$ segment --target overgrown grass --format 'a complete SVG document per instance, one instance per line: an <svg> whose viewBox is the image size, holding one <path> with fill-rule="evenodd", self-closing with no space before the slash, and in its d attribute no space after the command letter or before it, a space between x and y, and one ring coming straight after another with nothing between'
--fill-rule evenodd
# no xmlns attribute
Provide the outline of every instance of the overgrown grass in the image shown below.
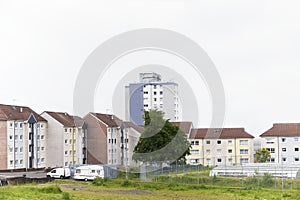
<svg viewBox="0 0 300 200"><path fill-rule="evenodd" d="M73 199L148 199L220 199L224 200L231 199L274 199L272 200L287 199L300 200L300 195L299 180L285 179L287 180L275 179L267 174L263 177L238 178L228 177L209 177L208 170L204 170L197 172L192 172L181 174L172 173L159 176L147 176L153 182L142 182L136 174L129 177L127 181L123 175L121 178L111 180L98 178L91 182L68 180L58 180L45 184L29 184L25 185L0 187L0 199L64 199L66 200ZM283 183L284 188L283 192L281 183Z"/></svg>

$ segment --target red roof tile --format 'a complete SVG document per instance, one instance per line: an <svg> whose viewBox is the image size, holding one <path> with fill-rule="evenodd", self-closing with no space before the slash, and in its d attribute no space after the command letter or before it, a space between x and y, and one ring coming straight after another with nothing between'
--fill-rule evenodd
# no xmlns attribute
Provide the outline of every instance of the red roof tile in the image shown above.
<svg viewBox="0 0 300 200"><path fill-rule="evenodd" d="M280 136L287 137L300 136L300 123L283 123L279 124L273 124L273 127L268 130L259 136L262 137L274 136L278 137Z"/></svg>
<svg viewBox="0 0 300 200"><path fill-rule="evenodd" d="M28 120L28 119L31 114L33 114L36 120L39 121L46 121L45 119L35 112L30 108L25 106L20 106L6 105L0 104L0 120L4 121L11 120L24 120L24 121Z"/></svg>
<svg viewBox="0 0 300 200"><path fill-rule="evenodd" d="M64 126L67 127L78 127L83 125L84 121L83 119L77 116L73 116L68 114L69 113L59 112L58 112L47 111L43 112L48 114Z"/></svg>
<svg viewBox="0 0 300 200"><path fill-rule="evenodd" d="M244 138L254 138L254 137L245 131L244 128L225 128L221 129L215 128L205 128L201 129L192 129L189 139L225 139Z"/></svg>
<svg viewBox="0 0 300 200"><path fill-rule="evenodd" d="M100 120L105 124L110 127L118 127L118 124L114 121L114 117L116 116L107 114L96 113L90 113Z"/></svg>
<svg viewBox="0 0 300 200"><path fill-rule="evenodd" d="M170 122L175 125L176 125L185 133L189 134L190 131L192 127L193 127L192 122L186 122L182 121L184 122Z"/></svg>

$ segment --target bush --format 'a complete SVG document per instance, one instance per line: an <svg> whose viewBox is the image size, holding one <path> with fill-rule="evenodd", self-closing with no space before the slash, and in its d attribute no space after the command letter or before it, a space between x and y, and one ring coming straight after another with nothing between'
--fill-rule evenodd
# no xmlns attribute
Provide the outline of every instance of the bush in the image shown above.
<svg viewBox="0 0 300 200"><path fill-rule="evenodd" d="M271 174L267 173L265 173L262 179L262 186L267 187L272 187L274 185L275 181L273 179Z"/></svg>
<svg viewBox="0 0 300 200"><path fill-rule="evenodd" d="M62 192L62 190L57 186L49 186L51 187L39 188L39 190L40 192L47 193L57 194Z"/></svg>
<svg viewBox="0 0 300 200"><path fill-rule="evenodd" d="M103 178L98 177L94 179L92 183L93 185L98 186L105 186L105 181L106 183L107 179L103 179Z"/></svg>
<svg viewBox="0 0 300 200"><path fill-rule="evenodd" d="M70 200L70 196L68 192L63 192L62 195L62 199L65 200Z"/></svg>

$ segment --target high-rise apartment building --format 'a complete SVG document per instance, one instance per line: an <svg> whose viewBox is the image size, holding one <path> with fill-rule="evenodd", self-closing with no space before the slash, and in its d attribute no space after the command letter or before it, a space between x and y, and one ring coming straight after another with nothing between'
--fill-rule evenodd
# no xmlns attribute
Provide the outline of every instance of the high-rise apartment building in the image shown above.
<svg viewBox="0 0 300 200"><path fill-rule="evenodd" d="M126 104L126 120L130 121L137 125L144 125L144 120L143 118L144 114L144 110L148 111L151 110L156 110L164 112L164 118L173 121L181 121L181 111L178 98L178 84L174 82L163 82L160 75L156 73L140 73L140 81L137 83L131 83L125 87L126 91L126 98L125 96Z"/></svg>

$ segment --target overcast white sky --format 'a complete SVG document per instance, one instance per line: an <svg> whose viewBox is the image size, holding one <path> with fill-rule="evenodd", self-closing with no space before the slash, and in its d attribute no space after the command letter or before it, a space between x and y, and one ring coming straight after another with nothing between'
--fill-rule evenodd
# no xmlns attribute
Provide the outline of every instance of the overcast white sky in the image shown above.
<svg viewBox="0 0 300 200"><path fill-rule="evenodd" d="M225 127L245 127L248 132L256 136L269 128L275 122L300 122L300 94L299 90L300 82L300 11L300 1L250 0L246 1L234 0L220 1L212 0L208 1L192 0L154 0L68 1L28 1L0 0L0 103L7 104L12 104L14 98L17 105L27 105L39 112L48 110L73 112L73 93L75 81L81 66L90 53L103 42L110 38L123 32L141 28L160 28L172 30L185 35L195 41L204 49L214 62L222 78L226 96L226 114ZM96 107L97 111L111 109L109 103L98 100ZM209 125L209 119L202 119L199 126L204 127ZM205 116L208 111L204 109L201 113ZM108 91L116 89L107 87Z"/></svg>

